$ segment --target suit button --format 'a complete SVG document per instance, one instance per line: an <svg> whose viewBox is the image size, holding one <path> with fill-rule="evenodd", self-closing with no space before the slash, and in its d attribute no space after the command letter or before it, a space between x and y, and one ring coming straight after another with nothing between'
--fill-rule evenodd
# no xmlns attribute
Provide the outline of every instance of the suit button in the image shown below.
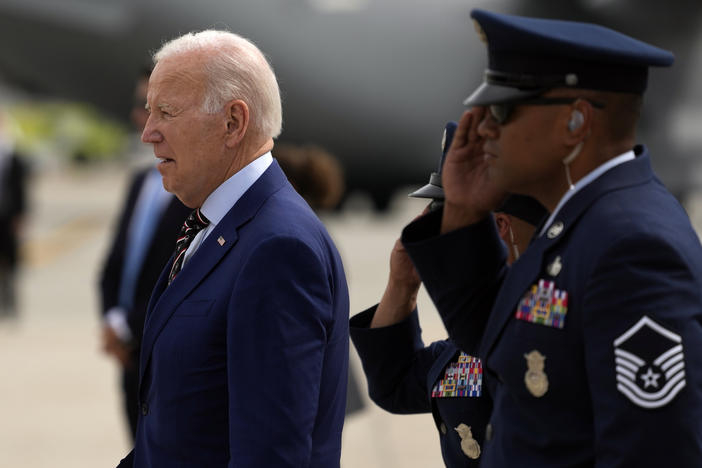
<svg viewBox="0 0 702 468"><path fill-rule="evenodd" d="M440 432L443 434L441 435L446 435L447 431L447 428L444 422L443 421L440 425Z"/></svg>
<svg viewBox="0 0 702 468"><path fill-rule="evenodd" d="M144 403L141 406L141 413L144 417L145 416L148 414L148 404Z"/></svg>
<svg viewBox="0 0 702 468"><path fill-rule="evenodd" d="M486 427L485 435L485 439L486 441L490 441L492 439L493 433L493 428L492 424L489 423Z"/></svg>

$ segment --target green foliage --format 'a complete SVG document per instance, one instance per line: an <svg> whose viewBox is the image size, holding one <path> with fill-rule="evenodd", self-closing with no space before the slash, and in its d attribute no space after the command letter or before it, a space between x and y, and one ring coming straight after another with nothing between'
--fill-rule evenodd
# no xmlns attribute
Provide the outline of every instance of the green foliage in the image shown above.
<svg viewBox="0 0 702 468"><path fill-rule="evenodd" d="M77 161L87 161L108 159L122 154L126 149L128 142L128 132L125 126L101 114L89 105L77 103L53 101L34 101L18 103L8 106L7 111L11 123L10 130L18 148L29 154L45 154Z"/></svg>

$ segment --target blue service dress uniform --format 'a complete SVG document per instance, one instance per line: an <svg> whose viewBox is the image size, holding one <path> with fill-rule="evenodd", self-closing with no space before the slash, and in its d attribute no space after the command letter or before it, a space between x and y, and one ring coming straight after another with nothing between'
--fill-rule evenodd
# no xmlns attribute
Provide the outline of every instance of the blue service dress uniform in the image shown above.
<svg viewBox="0 0 702 468"><path fill-rule="evenodd" d="M482 387L482 365L475 357L467 356L448 340L434 342L425 348L422 338L416 309L404 321L386 327L369 328L377 305L352 317L350 323L350 335L361 359L368 384L369 395L374 402L387 411L398 414L432 413L439 436L442 454L445 465L450 468L463 468L478 467L481 459L479 451L483 444L486 428L492 406ZM443 390L447 383L454 386L451 393ZM470 433L466 433L466 428L470 428Z"/></svg>
<svg viewBox="0 0 702 468"><path fill-rule="evenodd" d="M534 239L524 255L509 269L505 266L503 250L491 219L438 236L441 214L430 214L408 225L401 237L454 342L464 350L481 358L494 407L483 448L481 467L531 466L546 467L647 467L652 466L701 467L702 463L702 247L683 209L653 174L646 148L636 147L636 158L613 168L580 190L564 205L543 235Z"/></svg>

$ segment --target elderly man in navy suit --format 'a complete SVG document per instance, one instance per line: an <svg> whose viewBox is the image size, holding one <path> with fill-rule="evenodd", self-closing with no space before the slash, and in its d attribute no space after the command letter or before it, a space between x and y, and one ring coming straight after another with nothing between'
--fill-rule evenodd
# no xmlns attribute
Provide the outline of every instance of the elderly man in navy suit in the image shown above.
<svg viewBox="0 0 702 468"><path fill-rule="evenodd" d="M269 152L281 127L281 105L277 80L264 56L250 41L225 31L206 31L185 35L164 45L154 56L155 66L149 84L147 107L151 112L141 139L153 145L165 188L194 210L184 224L173 255L155 286L147 313L142 343L139 398L141 410L134 449L119 466L150 467L339 467L341 434L345 409L348 356L348 293L342 264L333 243L320 221L288 182Z"/></svg>
<svg viewBox="0 0 702 468"><path fill-rule="evenodd" d="M702 247L683 209L652 172L648 149L635 145L635 131L650 66L671 66L673 54L608 29L592 24L518 17L475 10L472 14L482 40L488 44L489 65L484 82L465 102L474 108L463 115L444 165L442 179L446 198L443 211L420 218L403 230L403 241L455 344L482 359L485 382L494 405L483 447L481 467L601 467L702 467ZM490 215L506 191L533 196L551 213L519 260L507 268L504 251Z"/></svg>

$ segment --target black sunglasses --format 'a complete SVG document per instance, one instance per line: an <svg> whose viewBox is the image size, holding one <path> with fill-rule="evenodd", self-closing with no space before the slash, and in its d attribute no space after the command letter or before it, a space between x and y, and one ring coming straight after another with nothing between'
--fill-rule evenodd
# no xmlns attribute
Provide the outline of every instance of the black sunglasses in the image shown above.
<svg viewBox="0 0 702 468"><path fill-rule="evenodd" d="M588 102L594 107L602 109L606 106L603 103L582 98L554 97L533 97L496 104L489 105L488 110L497 123L501 125L505 124L516 107L523 105L560 105L571 104L579 99L583 99Z"/></svg>

